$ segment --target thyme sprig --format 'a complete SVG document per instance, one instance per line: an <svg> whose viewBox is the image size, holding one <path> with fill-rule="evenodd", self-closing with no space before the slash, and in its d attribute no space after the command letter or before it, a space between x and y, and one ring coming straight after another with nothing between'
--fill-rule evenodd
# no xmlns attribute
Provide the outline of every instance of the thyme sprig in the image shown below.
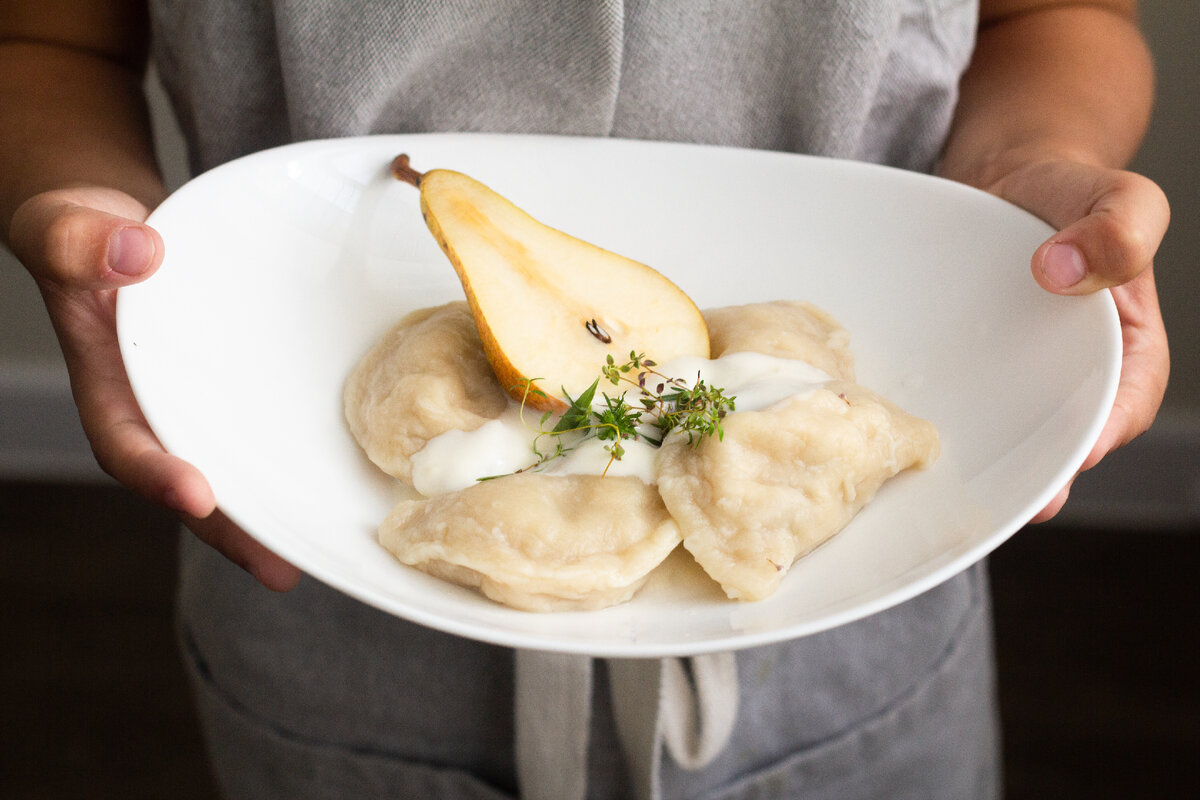
<svg viewBox="0 0 1200 800"><path fill-rule="evenodd" d="M601 369L601 376L575 399L563 390L569 406L552 428L545 428L553 414L545 412L539 420L533 449L538 461L517 472L536 470L553 459L564 456L581 441L592 438L607 442L604 449L611 455L603 474L626 453L624 442L642 440L658 447L673 430L686 434L690 445L696 446L705 438L713 436L723 439L723 418L735 409L735 397L725 395L723 388L709 386L699 375L691 386L684 379L670 377L656 370L657 363L632 350L628 360L619 364L611 354ZM594 401L602 380L625 390L614 396L601 392L602 404ZM522 420L529 394L546 395L533 386L534 379L525 380L521 408ZM570 434L582 434L573 444ZM546 447L543 440L549 438L553 448Z"/></svg>
<svg viewBox="0 0 1200 800"><path fill-rule="evenodd" d="M605 378L614 385L626 383L636 387L640 393L640 403L661 435L657 441L645 436L657 446L670 431L677 430L687 434L689 444L696 446L703 437L714 436L723 440L723 420L728 412L735 410L735 397L724 395L724 389L708 385L698 374L695 383L690 386L683 379L669 377L654 369L658 364L642 355L631 351L629 360L618 366L612 355L608 355L606 364L602 369ZM637 378L631 378L629 373L634 373Z"/></svg>

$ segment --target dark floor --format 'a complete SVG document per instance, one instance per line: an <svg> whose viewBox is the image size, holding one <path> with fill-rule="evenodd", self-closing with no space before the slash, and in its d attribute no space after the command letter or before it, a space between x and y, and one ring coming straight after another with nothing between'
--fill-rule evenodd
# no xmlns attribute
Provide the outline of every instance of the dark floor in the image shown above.
<svg viewBox="0 0 1200 800"><path fill-rule="evenodd" d="M17 800L169 798L187 800L215 797L173 643L170 610L175 536L174 520L113 487L0 483L0 642L5 643L0 665L0 797ZM1022 531L992 558L1010 799L1200 798L1200 637L1200 531L1114 533L1043 528Z"/></svg>

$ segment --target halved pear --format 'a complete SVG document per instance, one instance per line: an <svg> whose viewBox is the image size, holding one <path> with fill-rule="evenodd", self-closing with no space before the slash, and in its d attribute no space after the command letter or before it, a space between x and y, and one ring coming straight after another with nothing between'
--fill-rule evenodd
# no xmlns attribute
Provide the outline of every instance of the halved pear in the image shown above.
<svg viewBox="0 0 1200 800"><path fill-rule="evenodd" d="M483 343L484 352L501 386L512 396L539 410L562 411L567 408L564 392L575 398L597 379L609 353L622 364L633 350L661 363L682 355L709 357L707 324L697 306L680 288L651 267L585 242L541 223L480 182L464 174L442 168L418 174L402 154L392 164L392 174L420 188L420 206L427 225L458 274Z"/></svg>

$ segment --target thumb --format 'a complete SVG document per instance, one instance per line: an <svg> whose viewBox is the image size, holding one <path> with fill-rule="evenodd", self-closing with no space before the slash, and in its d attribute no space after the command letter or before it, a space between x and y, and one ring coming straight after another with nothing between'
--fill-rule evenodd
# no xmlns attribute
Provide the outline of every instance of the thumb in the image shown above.
<svg viewBox="0 0 1200 800"><path fill-rule="evenodd" d="M155 271L162 261L164 247L159 233L145 223L146 209L126 196L96 190L92 192L52 192L36 196L19 207L12 220L10 236L13 251L38 282L55 284L69 290L91 290L116 288L143 280Z"/></svg>
<svg viewBox="0 0 1200 800"><path fill-rule="evenodd" d="M1047 290L1062 294L1084 294L1124 284L1149 269L1169 223L1170 211L1165 195L1153 181L1131 172L1071 162L1042 162L1008 177L999 188L999 195L1021 206L1060 229L1035 251L1031 264L1034 277Z"/></svg>

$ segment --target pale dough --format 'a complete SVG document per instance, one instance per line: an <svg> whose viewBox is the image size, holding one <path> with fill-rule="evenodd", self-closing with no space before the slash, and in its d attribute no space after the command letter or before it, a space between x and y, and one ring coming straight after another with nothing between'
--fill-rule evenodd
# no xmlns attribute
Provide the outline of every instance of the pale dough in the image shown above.
<svg viewBox="0 0 1200 800"><path fill-rule="evenodd" d="M426 499L400 502L379 528L380 542L402 562L462 585L479 588L487 597L513 607L533 611L598 609L627 601L680 541L679 529L668 515L656 490L635 477L555 476L525 473L479 483L467 489Z"/></svg>
<svg viewBox="0 0 1200 800"><path fill-rule="evenodd" d="M868 389L852 383L835 381L805 396L797 396L762 411L736 413L726 417L723 440L704 439L694 448L682 437L668 437L659 454L658 487L670 513L682 529L685 548L732 599L755 600L771 596L794 561L842 529L873 496L884 481L907 468L927 465L938 456L938 436L932 424L907 413Z"/></svg>
<svg viewBox="0 0 1200 800"><path fill-rule="evenodd" d="M811 304L798 301L774 301L710 309L703 312L709 328L711 357L740 352L755 352L778 357L804 361L836 378L853 381L855 377L853 356L849 346L849 334L831 315Z"/></svg>
<svg viewBox="0 0 1200 800"><path fill-rule="evenodd" d="M387 473L411 484L411 457L435 437L450 430L473 430L501 414L508 405L508 395L500 388L483 353L481 341L466 302L455 302L439 307L418 310L407 315L384 336L359 363L344 386L344 408L350 430L371 461Z"/></svg>

